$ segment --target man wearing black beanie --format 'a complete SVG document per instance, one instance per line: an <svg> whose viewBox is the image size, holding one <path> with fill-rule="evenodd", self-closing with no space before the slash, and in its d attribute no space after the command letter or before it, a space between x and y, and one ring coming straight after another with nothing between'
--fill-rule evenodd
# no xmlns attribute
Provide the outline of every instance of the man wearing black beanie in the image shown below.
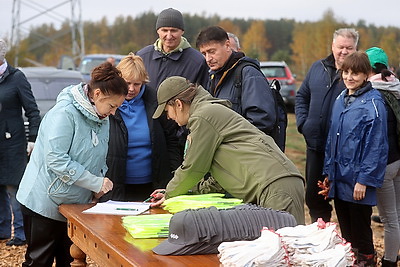
<svg viewBox="0 0 400 267"><path fill-rule="evenodd" d="M199 84L206 88L209 80L208 67L204 58L200 52L192 47L185 37L183 37L185 27L183 17L181 12L172 8L166 8L159 15L156 22L156 30L159 37L154 44L149 45L136 52L143 60L150 79L148 86L156 90L161 82L167 78L173 76L181 76L193 83ZM172 151L170 155L171 168L174 170L179 167L183 159L183 151L187 134L185 127L179 127L174 121L168 121L173 125L166 125L167 131L171 131L175 133L179 140L179 151Z"/></svg>
<svg viewBox="0 0 400 267"><path fill-rule="evenodd" d="M185 37L183 37L185 27L183 17L181 12L173 8L163 9L159 15L156 22L156 30L159 37L154 44L146 46L136 53L142 57L150 78L149 86L156 89L162 81L171 76L182 76L194 83L197 83L206 88L208 81L208 67L201 53L192 47Z"/></svg>

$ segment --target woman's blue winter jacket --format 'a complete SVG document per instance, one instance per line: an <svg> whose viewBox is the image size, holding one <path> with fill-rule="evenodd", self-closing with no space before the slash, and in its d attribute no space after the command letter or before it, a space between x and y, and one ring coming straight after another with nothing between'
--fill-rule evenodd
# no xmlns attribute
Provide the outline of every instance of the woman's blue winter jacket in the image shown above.
<svg viewBox="0 0 400 267"><path fill-rule="evenodd" d="M344 201L367 205L376 205L376 188L381 186L384 178L385 170L387 163L388 147L387 132L387 112L384 101L378 91L372 87L369 81L364 88L358 89L364 92L356 97L351 104L346 106L345 101L346 89L339 95L335 102L332 113L330 129L326 144L324 174L328 176L330 183L329 197L340 199ZM354 187L357 182L367 186L365 198L358 201L354 200L353 195Z"/></svg>

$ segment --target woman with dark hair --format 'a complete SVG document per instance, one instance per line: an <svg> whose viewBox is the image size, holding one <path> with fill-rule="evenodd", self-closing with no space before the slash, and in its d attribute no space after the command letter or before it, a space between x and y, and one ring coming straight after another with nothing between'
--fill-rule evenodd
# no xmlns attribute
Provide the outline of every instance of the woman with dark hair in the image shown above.
<svg viewBox="0 0 400 267"><path fill-rule="evenodd" d="M387 114L385 103L380 94L367 80L371 71L371 67L366 53L357 51L347 56L341 66L342 78L346 87L338 97L334 103L331 120L331 124L326 144L324 174L326 178L324 183L329 184L329 190L325 196L334 199L336 212L342 235L345 239L351 243L356 255L356 266L376 266L376 260L371 225L372 206L376 205L376 189L382 186L387 160L388 147L387 134Z"/></svg>
<svg viewBox="0 0 400 267"><path fill-rule="evenodd" d="M127 84L117 69L107 62L98 66L92 71L91 80L88 85L83 84L73 85L63 89L59 95L55 106L47 112L42 121L34 149L17 193L17 199L22 205L22 209L26 239L28 245L23 266L52 266L55 258L57 266L69 266L72 261L69 250L72 241L68 238L66 219L59 213L58 208L59 204L86 203L95 201L114 187L110 179L104 176L107 170L106 157L108 147L109 129L108 116L114 113L124 100L127 93Z"/></svg>
<svg viewBox="0 0 400 267"><path fill-rule="evenodd" d="M380 218L384 226L384 236L385 252L382 258L382 266L397 266L397 257L400 247L400 160L399 133L400 126L398 122L400 118L400 107L399 103L400 95L400 82L388 68L388 58L383 49L376 47L372 47L365 51L369 58L373 73L369 78L369 80L374 88L379 90L383 96L388 106L388 132L389 152L385 175L382 187L377 189L377 205L379 212Z"/></svg>

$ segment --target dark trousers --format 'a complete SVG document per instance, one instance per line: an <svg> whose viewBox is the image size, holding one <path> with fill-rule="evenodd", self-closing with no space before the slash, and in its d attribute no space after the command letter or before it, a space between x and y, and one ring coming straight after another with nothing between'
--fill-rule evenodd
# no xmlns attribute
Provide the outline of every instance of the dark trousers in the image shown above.
<svg viewBox="0 0 400 267"><path fill-rule="evenodd" d="M330 205L329 200L325 200L323 196L317 194L321 190L318 186L318 181L323 181L324 177L322 175L323 171L324 159L324 152L307 149L306 160L306 190L305 199L307 207L308 207L312 222L316 222L318 218L322 218L326 222L330 221L331 217L332 206Z"/></svg>
<svg viewBox="0 0 400 267"><path fill-rule="evenodd" d="M374 254L373 235L371 227L371 223L372 207L368 205L358 204L350 202L345 201L335 198L334 200L336 212L342 236L346 241L351 242L353 248L358 249L358 252L364 254Z"/></svg>
<svg viewBox="0 0 400 267"><path fill-rule="evenodd" d="M148 183L146 184L129 184L125 185L125 201L137 201L141 202L150 197L150 194L153 193L154 189L152 183Z"/></svg>
<svg viewBox="0 0 400 267"><path fill-rule="evenodd" d="M113 189L109 192L100 198L99 202L105 202L109 200L120 201L131 201L140 202L145 200L150 197L150 194L155 190L152 183L142 184L120 184L114 183Z"/></svg>
<svg viewBox="0 0 400 267"><path fill-rule="evenodd" d="M72 243L67 234L67 223L51 219L40 215L23 206L21 209L22 210L24 223L24 229L27 242L28 245L25 256L25 261L21 266L47 267L51 267L55 258L57 267L63 266L68 267L73 260L70 254L70 247Z"/></svg>

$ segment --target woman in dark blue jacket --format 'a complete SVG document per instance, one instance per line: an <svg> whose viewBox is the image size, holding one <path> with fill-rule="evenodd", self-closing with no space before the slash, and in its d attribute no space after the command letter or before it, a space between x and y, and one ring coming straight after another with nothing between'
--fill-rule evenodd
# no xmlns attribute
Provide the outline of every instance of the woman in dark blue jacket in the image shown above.
<svg viewBox="0 0 400 267"><path fill-rule="evenodd" d="M5 41L0 38L0 240L11 239L12 225L14 229L14 235L12 239L7 242L7 245L21 245L25 244L25 236L23 228L23 221L19 203L17 201L15 196L27 163L27 152L28 156L32 150L37 134L40 122L40 117L38 108L29 83L23 73L19 70L9 65L5 58L7 47ZM22 113L22 108L29 122L29 136L27 141ZM14 218L12 222L12 215Z"/></svg>
<svg viewBox="0 0 400 267"><path fill-rule="evenodd" d="M164 188L172 177L172 172L180 165L178 147L178 141L171 122L164 117L156 120L151 119L157 105L156 92L146 85L149 79L143 61L140 57L131 53L120 61L117 67L129 86L128 93L123 104L119 107L114 116L110 116L110 136L107 160L108 169L107 176L114 182L114 189L101 198L101 202L109 199L123 201L143 201L157 188Z"/></svg>
<svg viewBox="0 0 400 267"><path fill-rule="evenodd" d="M376 205L376 188L381 187L384 177L387 160L388 149L387 132L387 113L384 101L378 91L372 87L371 83L367 81L371 68L368 57L364 52L354 52L345 59L341 68L342 76L346 89L339 95L333 107L330 130L328 135L325 156L324 174L326 175L330 185L328 197L334 199L335 207L342 235L347 241L351 242L354 250L358 252L357 263L369 266L376 263L370 219L372 214L372 206Z"/></svg>

